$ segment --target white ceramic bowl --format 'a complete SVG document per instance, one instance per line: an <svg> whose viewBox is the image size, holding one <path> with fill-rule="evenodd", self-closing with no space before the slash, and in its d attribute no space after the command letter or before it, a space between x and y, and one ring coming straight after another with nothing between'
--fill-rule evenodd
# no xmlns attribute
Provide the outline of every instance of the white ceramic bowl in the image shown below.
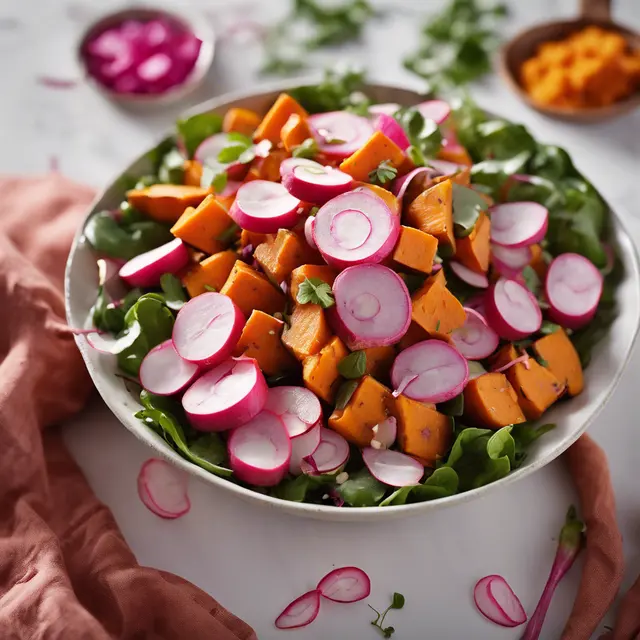
<svg viewBox="0 0 640 640"><path fill-rule="evenodd" d="M560 403L544 415L544 422L556 422L558 427L534 443L523 465L505 478L480 488L439 500L393 507L344 508L284 501L249 490L209 473L178 455L158 436L133 416L141 407L138 400L127 391L121 378L115 376L114 357L102 355L88 346L84 338L77 337L78 345L94 383L108 406L127 429L151 448L150 454L160 455L179 467L211 484L215 491L228 491L253 504L258 504L295 515L339 521L374 520L427 512L472 500L540 469L564 452L587 428L597 415L618 383L628 359L637 334L640 317L640 279L638 261L634 245L619 216L614 213L612 222L619 251L625 267L625 276L618 290L619 315L606 338L599 343L594 351L591 364L586 371L586 384L584 393L570 401ZM67 316L70 326L82 327L97 296L97 263L90 247L83 239L81 228L75 238L67 265L65 285ZM225 95L202 104L191 112L216 111L223 113L230 107L243 107L265 112L280 92L292 86L279 86L258 93ZM420 96L411 90L371 84L366 90L377 102L394 102L410 105L420 101ZM87 216L104 209L117 207L122 198L122 191L115 182L95 200ZM125 171L139 176L149 172L148 162L144 156L134 161Z"/></svg>

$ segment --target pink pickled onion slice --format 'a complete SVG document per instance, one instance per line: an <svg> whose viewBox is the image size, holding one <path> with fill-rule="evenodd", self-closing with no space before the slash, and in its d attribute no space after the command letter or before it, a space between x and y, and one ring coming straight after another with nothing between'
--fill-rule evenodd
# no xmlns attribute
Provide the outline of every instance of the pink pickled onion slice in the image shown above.
<svg viewBox="0 0 640 640"><path fill-rule="evenodd" d="M504 578L498 575L490 575L478 581L474 589L474 600L477 608L486 618L497 624L507 627L516 627L526 622L527 617L521 603Z"/></svg>
<svg viewBox="0 0 640 640"><path fill-rule="evenodd" d="M166 519L176 519L186 514L190 509L190 502L187 491L188 481L188 476L165 461L157 458L153 458L146 461L142 466L138 476L137 483L139 496L144 505L155 514Z"/></svg>
<svg viewBox="0 0 640 640"><path fill-rule="evenodd" d="M363 570L356 567L347 566L335 569L330 572L321 579L316 588L323 597L335 602L346 603L352 603L357 602L369 596L371 587L370 578Z"/></svg>
<svg viewBox="0 0 640 640"><path fill-rule="evenodd" d="M315 620L320 610L320 592L317 588L304 594L289 604L278 617L275 622L275 626L279 629L293 629L307 626Z"/></svg>

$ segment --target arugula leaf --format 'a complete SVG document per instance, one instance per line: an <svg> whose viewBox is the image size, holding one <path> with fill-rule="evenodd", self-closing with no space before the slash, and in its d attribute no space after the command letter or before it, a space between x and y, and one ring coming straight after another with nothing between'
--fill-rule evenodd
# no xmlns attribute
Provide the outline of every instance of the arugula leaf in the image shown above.
<svg viewBox="0 0 640 640"><path fill-rule="evenodd" d="M366 371L366 353L361 350L351 353L340 361L337 367L339 373L346 379L357 379L363 376Z"/></svg>
<svg viewBox="0 0 640 640"><path fill-rule="evenodd" d="M376 506L382 499L386 491L386 486L381 483L370 474L365 467L354 473L351 473L346 481L337 487L337 492L346 503L353 507Z"/></svg>
<svg viewBox="0 0 640 640"><path fill-rule="evenodd" d="M395 179L398 173L396 168L388 161L384 160L378 165L379 166L368 174L369 181L373 184L383 185Z"/></svg>
<svg viewBox="0 0 640 640"><path fill-rule="evenodd" d="M177 120L177 130L187 152L188 157L191 158L200 144L209 137L222 131L222 116L215 113L204 113L197 114L186 119Z"/></svg>
<svg viewBox="0 0 640 640"><path fill-rule="evenodd" d="M319 152L319 148L317 143L314 138L306 138L301 144L294 147L292 153L293 157L310 159L314 159Z"/></svg>
<svg viewBox="0 0 640 640"><path fill-rule="evenodd" d="M452 203L455 237L467 237L473 230L481 211L487 210L488 206L487 202L482 196L472 189L453 182Z"/></svg>
<svg viewBox="0 0 640 640"><path fill-rule="evenodd" d="M172 310L177 311L186 303L187 299L182 283L176 276L170 273L164 273L160 279L160 284L163 291L166 305Z"/></svg>
<svg viewBox="0 0 640 640"><path fill-rule="evenodd" d="M359 382L358 380L346 380L340 387L336 395L335 406L335 410L343 410L348 404L358 386Z"/></svg>
<svg viewBox="0 0 640 640"><path fill-rule="evenodd" d="M306 304L308 303L317 304L326 309L334 305L335 302L330 285L318 278L306 278L299 286L296 298L297 302L301 304Z"/></svg>

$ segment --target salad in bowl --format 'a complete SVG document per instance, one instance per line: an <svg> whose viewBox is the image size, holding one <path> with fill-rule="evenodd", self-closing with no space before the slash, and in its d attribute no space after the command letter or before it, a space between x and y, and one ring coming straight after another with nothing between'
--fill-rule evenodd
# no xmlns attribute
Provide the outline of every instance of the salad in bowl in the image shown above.
<svg viewBox="0 0 640 640"><path fill-rule="evenodd" d="M530 444L554 435L554 414L567 415L573 404L587 421L595 412L580 399L589 393L589 376L583 375L594 348L617 317L617 284L625 279L608 206L562 148L538 143L524 127L486 114L467 98L384 102L359 89L357 76L330 76L321 83L265 95L261 100L197 114L179 121L176 130L109 191L122 204L91 213L81 238L98 264L99 286L86 325L75 330L82 350L111 363L110 384L126 385L128 400L118 403L117 415L156 443L162 441L172 457L200 474L269 500L307 503L315 508L394 507L448 498L502 480L524 464ZM554 447L552 458L581 433L580 425ZM612 389L599 381L600 404Z"/></svg>

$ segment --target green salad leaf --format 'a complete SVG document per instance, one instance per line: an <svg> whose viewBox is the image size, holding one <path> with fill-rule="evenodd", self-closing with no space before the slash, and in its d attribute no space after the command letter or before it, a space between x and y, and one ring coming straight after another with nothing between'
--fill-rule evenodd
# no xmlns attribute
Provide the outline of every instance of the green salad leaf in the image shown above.
<svg viewBox="0 0 640 640"><path fill-rule="evenodd" d="M370 182L375 185L379 185L383 186L396 178L398 171L390 162L385 160L381 162L376 168L369 173L368 177Z"/></svg>
<svg viewBox="0 0 640 640"><path fill-rule="evenodd" d="M337 368L340 375L349 380L353 379L357 379L365 375L367 362L365 351L359 350L351 353L339 362Z"/></svg>
<svg viewBox="0 0 640 640"><path fill-rule="evenodd" d="M293 157L309 159L313 160L319 152L318 142L313 138L306 138L301 144L294 147L292 153Z"/></svg>
<svg viewBox="0 0 640 640"><path fill-rule="evenodd" d="M170 273L164 273L160 279L160 283L163 293L164 293L165 303L170 309L177 311L182 308L187 301L187 296L180 280L174 275Z"/></svg>
<svg viewBox="0 0 640 640"><path fill-rule="evenodd" d="M487 210L488 206L487 202L482 196L472 189L453 182L452 201L454 228L456 237L467 237L473 230L481 211Z"/></svg>
<svg viewBox="0 0 640 640"><path fill-rule="evenodd" d="M332 291L331 286L327 283L318 278L306 278L299 286L296 298L297 302L301 304L306 304L308 303L317 304L326 309L334 305L335 301Z"/></svg>
<svg viewBox="0 0 640 640"><path fill-rule="evenodd" d="M189 158L192 158L197 148L205 139L222 131L222 116L216 113L209 112L195 115L185 119L178 120L177 125L178 134L183 144Z"/></svg>
<svg viewBox="0 0 640 640"><path fill-rule="evenodd" d="M376 506L382 499L386 492L386 486L373 477L364 466L362 469L350 474L348 479L343 483L337 487L337 492L346 503L353 507L357 507Z"/></svg>
<svg viewBox="0 0 640 640"><path fill-rule="evenodd" d="M365 81L365 73L361 70L351 66L336 70L329 69L325 71L324 79L317 84L301 86L290 91L289 94L295 99L310 113L317 113L341 110L354 108L365 109L370 102L360 91Z"/></svg>
<svg viewBox="0 0 640 640"><path fill-rule="evenodd" d="M393 116L403 128L411 143L408 153L413 161L417 166L423 166L427 164L429 158L433 158L441 147L443 138L439 126L432 120L426 119L418 109L414 107L402 107Z"/></svg>
<svg viewBox="0 0 640 640"><path fill-rule="evenodd" d="M176 148L171 148L164 156L158 169L158 178L160 182L171 184L183 184L184 178L184 166L185 158L181 152Z"/></svg>

